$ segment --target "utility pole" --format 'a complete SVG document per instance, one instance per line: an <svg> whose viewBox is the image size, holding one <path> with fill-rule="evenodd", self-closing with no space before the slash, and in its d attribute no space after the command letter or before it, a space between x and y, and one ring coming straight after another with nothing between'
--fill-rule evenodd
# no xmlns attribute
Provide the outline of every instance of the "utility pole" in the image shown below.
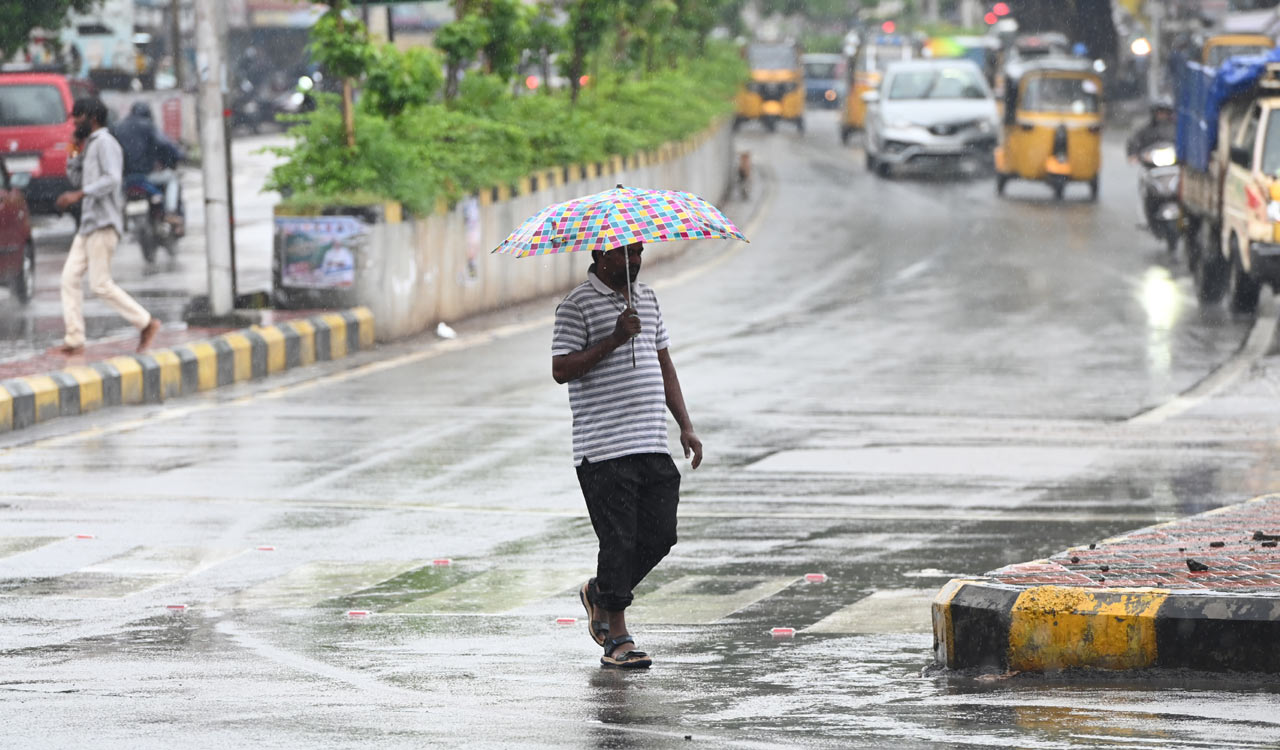
<svg viewBox="0 0 1280 750"><path fill-rule="evenodd" d="M171 51L173 62L173 73L175 80L175 90L183 91L184 87L182 51L183 49L181 31L181 10L182 0L170 0L169 24L169 34L171 41Z"/></svg>
<svg viewBox="0 0 1280 750"><path fill-rule="evenodd" d="M1162 91L1163 53L1163 25L1164 9L1162 0L1147 0L1146 5L1148 17L1150 21L1150 44L1151 48L1148 57L1147 85L1149 101L1154 101L1159 97Z"/></svg>
<svg viewBox="0 0 1280 750"><path fill-rule="evenodd" d="M217 7L217 0L195 0L196 11L197 73L201 149L202 153L209 301L209 314L215 318L232 316L234 309L234 288L227 162L227 143L224 126L222 83L225 77L224 51L221 44L220 22L226 20Z"/></svg>

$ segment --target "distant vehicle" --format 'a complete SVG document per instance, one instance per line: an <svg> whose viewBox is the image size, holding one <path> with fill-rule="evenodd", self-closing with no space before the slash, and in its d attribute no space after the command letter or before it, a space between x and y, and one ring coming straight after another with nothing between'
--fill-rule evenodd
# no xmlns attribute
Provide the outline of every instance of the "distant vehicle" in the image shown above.
<svg viewBox="0 0 1280 750"><path fill-rule="evenodd" d="M735 128L746 121L759 120L769 132L774 131L779 120L789 120L803 133L805 96L803 88L803 72L797 48L791 43L752 43L746 48L745 54L750 70L750 81L738 91L735 104Z"/></svg>
<svg viewBox="0 0 1280 750"><path fill-rule="evenodd" d="M1171 254L1176 251L1180 234L1179 225L1181 210L1178 201L1178 189L1180 169L1177 165L1175 145L1171 142L1162 141L1151 144L1138 153L1137 158L1143 169L1139 178L1139 194L1147 227L1153 235L1164 243Z"/></svg>
<svg viewBox="0 0 1280 750"><path fill-rule="evenodd" d="M845 93L844 59L840 54L812 53L800 56L804 72L806 101L819 104L829 108L837 108Z"/></svg>
<svg viewBox="0 0 1280 750"><path fill-rule="evenodd" d="M53 213L57 196L70 188L66 173L66 165L74 128L70 114L75 99L96 94L91 84L56 73L0 72L0 155L4 156L14 184L25 191L27 201L35 213Z"/></svg>
<svg viewBox="0 0 1280 750"><path fill-rule="evenodd" d="M97 88L123 90L131 88L136 80L141 88L154 88L154 74L143 48L151 42L151 36L135 29L135 0L104 0L83 13L69 12L67 27L60 35L61 41L70 51L73 67L68 70L74 76L92 81Z"/></svg>
<svg viewBox="0 0 1280 750"><path fill-rule="evenodd" d="M31 234L29 211L22 190L15 185L11 175L4 162L0 158L0 283L5 283L20 303L25 304L29 302L34 292L35 249Z"/></svg>
<svg viewBox="0 0 1280 750"><path fill-rule="evenodd" d="M1078 182L1088 184L1090 201L1098 198L1103 118L1102 104L1103 90L1101 79L1089 60L1067 57L1049 57L1006 68L1007 80L1004 96L1003 127L1001 142L995 153L996 189L998 195L1003 195L1006 184L1014 179L1044 182L1052 189L1055 199L1061 200L1069 183Z"/></svg>
<svg viewBox="0 0 1280 750"><path fill-rule="evenodd" d="M866 162L868 169L881 176L889 176L895 167L927 165L956 167L967 161L987 166L996 145L999 119L995 98L977 66L968 60L919 60L891 63L878 90L863 95L868 106L866 124Z"/></svg>
<svg viewBox="0 0 1280 750"><path fill-rule="evenodd" d="M1200 63L1215 68L1231 57L1263 54L1275 47L1275 42L1269 36L1258 34L1217 34L1204 40L1200 47Z"/></svg>
<svg viewBox="0 0 1280 750"><path fill-rule="evenodd" d="M846 68L846 79L847 91L840 132L842 143L847 144L852 133L864 127L867 107L863 97L865 93L875 90L880 85L885 67L892 62L913 59L913 46L901 36L881 34L859 42L856 46Z"/></svg>

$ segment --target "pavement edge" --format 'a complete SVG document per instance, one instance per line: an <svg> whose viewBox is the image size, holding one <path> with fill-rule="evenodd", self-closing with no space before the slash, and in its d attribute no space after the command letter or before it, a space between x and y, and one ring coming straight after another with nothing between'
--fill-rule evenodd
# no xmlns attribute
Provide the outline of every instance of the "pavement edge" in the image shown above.
<svg viewBox="0 0 1280 750"><path fill-rule="evenodd" d="M108 406L159 403L169 398L252 380L319 361L335 360L374 346L374 315L368 307L358 307L267 326L253 326L207 339L142 354L122 356L39 375L26 376L0 381L0 433L21 429L59 417L81 415Z"/></svg>
<svg viewBox="0 0 1280 750"><path fill-rule="evenodd" d="M1151 668L1182 668L1209 671L1280 672L1280 597L1182 591L1148 588L1046 586L1018 586L980 579L954 579L940 590L932 605L935 656L939 664L951 669L1046 672L1071 669L1133 670Z"/></svg>

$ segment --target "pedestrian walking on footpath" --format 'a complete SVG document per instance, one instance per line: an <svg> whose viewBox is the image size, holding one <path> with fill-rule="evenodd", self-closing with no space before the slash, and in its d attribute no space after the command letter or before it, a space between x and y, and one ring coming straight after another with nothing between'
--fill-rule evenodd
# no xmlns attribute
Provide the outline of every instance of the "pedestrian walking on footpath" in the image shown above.
<svg viewBox="0 0 1280 750"><path fill-rule="evenodd" d="M60 350L65 355L83 354L85 343L85 324L83 314L83 279L87 270L92 292L105 301L140 332L138 352L149 348L160 328L160 322L116 284L110 274L111 257L123 231L123 156L121 146L106 129L107 108L98 98L82 98L75 102L72 113L76 137L85 143L82 159L80 188L60 194L56 202L58 208L64 211L80 203L80 223L62 272L61 295L65 328L64 343Z"/></svg>
<svg viewBox="0 0 1280 750"><path fill-rule="evenodd" d="M635 281L641 266L642 241L593 253L586 281L570 292L556 309L552 348L552 373L557 383L568 383L573 423L573 460L599 546L596 576L583 584L578 593L588 615L591 636L605 650L600 663L607 668L648 668L653 660L637 648L624 617L636 587L676 543L678 495L681 477L668 448L666 410L670 411L680 429L680 443L695 470L701 463L703 446L693 429L669 351L669 338L654 290Z"/></svg>

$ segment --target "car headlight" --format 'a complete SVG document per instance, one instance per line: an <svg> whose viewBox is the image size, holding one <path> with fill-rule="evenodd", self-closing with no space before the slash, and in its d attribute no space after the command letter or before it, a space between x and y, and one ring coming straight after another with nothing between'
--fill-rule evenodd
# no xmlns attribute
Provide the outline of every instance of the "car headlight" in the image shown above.
<svg viewBox="0 0 1280 750"><path fill-rule="evenodd" d="M1155 149L1150 152L1150 160L1154 166L1159 167L1171 166L1176 164L1176 152L1174 147L1164 147Z"/></svg>
<svg viewBox="0 0 1280 750"><path fill-rule="evenodd" d="M977 127L978 131L983 134L989 134L995 130L995 125L991 121L985 120L979 120Z"/></svg>
<svg viewBox="0 0 1280 750"><path fill-rule="evenodd" d="M1266 213L1268 219L1274 222L1280 222L1280 202L1276 201L1272 201L1267 204Z"/></svg>
<svg viewBox="0 0 1280 750"><path fill-rule="evenodd" d="M896 130L905 130L914 127L914 123L908 120L895 120L888 123L888 128Z"/></svg>

